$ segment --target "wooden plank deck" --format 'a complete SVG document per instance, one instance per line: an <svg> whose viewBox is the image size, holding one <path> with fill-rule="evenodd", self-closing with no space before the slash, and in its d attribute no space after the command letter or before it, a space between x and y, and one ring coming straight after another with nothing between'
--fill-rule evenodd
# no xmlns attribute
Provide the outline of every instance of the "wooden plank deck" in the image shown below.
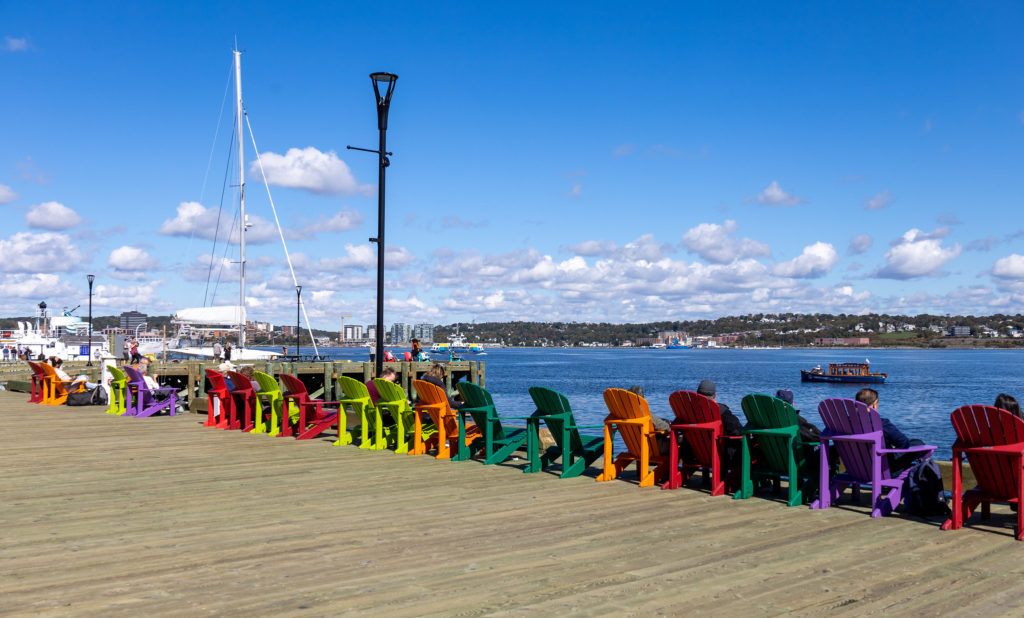
<svg viewBox="0 0 1024 618"><path fill-rule="evenodd" d="M1024 604L1024 544L1012 539L1014 519L1007 508L995 507L989 525L942 533L934 522L894 517L873 521L861 507L815 512L760 498L738 501L690 490L641 489L626 480L598 484L591 478L561 480L550 474L523 475L515 463L488 467L330 445L330 439L305 442L203 428L199 415L137 419L104 415L101 409L27 405L23 394L0 392L0 613L7 615L176 615L618 615L933 614L1020 615Z"/></svg>

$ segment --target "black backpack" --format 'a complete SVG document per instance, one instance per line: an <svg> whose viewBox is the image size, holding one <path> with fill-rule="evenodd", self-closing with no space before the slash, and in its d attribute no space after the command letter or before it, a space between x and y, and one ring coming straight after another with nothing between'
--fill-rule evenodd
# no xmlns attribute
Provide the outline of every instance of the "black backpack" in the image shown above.
<svg viewBox="0 0 1024 618"><path fill-rule="evenodd" d="M945 499L941 470L932 458L917 462L911 469L904 482L903 496L905 512L923 517L942 515L949 516L950 510Z"/></svg>
<svg viewBox="0 0 1024 618"><path fill-rule="evenodd" d="M66 405L71 406L100 405L107 405L107 397L104 389L97 387L95 389L69 393L66 401Z"/></svg>

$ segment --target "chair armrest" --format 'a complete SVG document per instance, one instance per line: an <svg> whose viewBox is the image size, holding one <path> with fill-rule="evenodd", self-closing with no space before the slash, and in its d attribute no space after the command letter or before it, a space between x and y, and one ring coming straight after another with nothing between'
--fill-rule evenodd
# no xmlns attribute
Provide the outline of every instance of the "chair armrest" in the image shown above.
<svg viewBox="0 0 1024 618"><path fill-rule="evenodd" d="M963 448L958 449L954 448L954 452L959 451L968 456L973 453L990 453L994 452L1004 454L1019 454L1024 455L1024 443L1016 443L1007 445L971 447Z"/></svg>
<svg viewBox="0 0 1024 618"><path fill-rule="evenodd" d="M742 430L744 434L763 435L774 435L787 436L791 435L790 432L784 429L771 428L761 429L751 429L745 428Z"/></svg>
<svg viewBox="0 0 1024 618"><path fill-rule="evenodd" d="M932 445L919 445L903 449L892 449L886 448L882 449L878 449L877 453L892 454L922 452L932 452L938 448Z"/></svg>
<svg viewBox="0 0 1024 618"><path fill-rule="evenodd" d="M862 441L866 442L873 441L877 438L878 432L862 434L833 434L827 431L823 431L820 436L822 440L828 439L831 440Z"/></svg>

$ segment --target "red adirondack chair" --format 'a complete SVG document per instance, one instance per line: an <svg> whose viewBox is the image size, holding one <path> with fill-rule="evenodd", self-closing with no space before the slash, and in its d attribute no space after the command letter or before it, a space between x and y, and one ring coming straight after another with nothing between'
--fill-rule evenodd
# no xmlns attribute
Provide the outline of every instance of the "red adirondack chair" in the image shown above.
<svg viewBox="0 0 1024 618"><path fill-rule="evenodd" d="M27 361L33 372L31 379L31 391L29 403L41 403L46 397L46 392L47 384L45 371L36 363L31 361Z"/></svg>
<svg viewBox="0 0 1024 618"><path fill-rule="evenodd" d="M635 462L637 466L640 487L651 486L662 481L668 475L669 455L660 453L655 436L666 433L654 429L647 400L629 391L610 387L604 393L604 399L610 414L605 418L604 467L603 473L597 477L596 481L606 481L615 479L626 467ZM613 435L617 429L627 449L612 460ZM649 468L652 464L656 467L652 472Z"/></svg>
<svg viewBox="0 0 1024 618"><path fill-rule="evenodd" d="M1016 540L1024 540L1024 443L1024 421L1011 413L991 406L970 405L961 407L952 412L951 419L957 438L953 446L953 495L952 516L942 526L943 530L960 529L980 503L982 509L982 520L990 517L990 502L1005 502L1017 505ZM962 492L962 463L965 456L978 483L976 488Z"/></svg>
<svg viewBox="0 0 1024 618"><path fill-rule="evenodd" d="M233 398L230 394L223 374L211 369L205 369L206 376L211 385L210 389L206 391L208 398L208 418L204 425L225 429L240 429L240 424L234 413ZM220 413L219 418L214 414L214 401L219 402Z"/></svg>
<svg viewBox="0 0 1024 618"><path fill-rule="evenodd" d="M837 500L847 486L853 486L853 499L858 500L860 485L870 485L872 493L872 518L890 514L900 503L905 479L911 471L909 467L893 476L889 467L889 455L916 453L920 457L930 457L936 447L931 445L914 446L906 449L885 449L881 417L877 411L858 401L846 398L829 398L819 403L818 410L825 427L820 437L819 497L810 504L811 509L826 509ZM845 471L830 478L832 470L829 457L829 441L845 466Z"/></svg>
<svg viewBox="0 0 1024 618"><path fill-rule="evenodd" d="M738 485L739 469L723 470L722 462L725 448L729 441L734 441L737 448L741 447L742 436L728 436L724 434L724 428L718 404L713 399L691 391L676 391L670 395L669 401L676 418L670 426L671 449L669 453L669 479L662 485L662 489L676 489L688 480L694 471L701 470L705 476L711 472L711 496L724 495L728 486L733 489ZM678 456L679 434L683 437L693 454L693 460L680 462Z"/></svg>
<svg viewBox="0 0 1024 618"><path fill-rule="evenodd" d="M341 411L341 402L311 399L304 384L297 377L287 374L281 374L280 377L283 382L287 392L283 394L283 412L281 416L281 430L278 436L293 436L297 439L311 439L319 435L334 425L347 422ZM299 419L297 424L292 423L288 412L290 400L299 408ZM345 431L339 424L339 433ZM326 409L333 406L334 410Z"/></svg>
<svg viewBox="0 0 1024 618"><path fill-rule="evenodd" d="M251 432L255 425L255 415L259 408L254 389L249 378L235 371L229 371L228 376L236 389L230 391L234 414L230 423L244 432Z"/></svg>

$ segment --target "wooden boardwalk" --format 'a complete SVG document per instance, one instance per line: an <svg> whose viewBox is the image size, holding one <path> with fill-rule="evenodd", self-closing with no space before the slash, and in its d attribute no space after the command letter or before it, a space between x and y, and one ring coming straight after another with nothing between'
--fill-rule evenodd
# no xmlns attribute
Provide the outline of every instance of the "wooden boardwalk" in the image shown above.
<svg viewBox="0 0 1024 618"><path fill-rule="evenodd" d="M692 490L640 489L628 480L596 484L592 478L561 480L549 474L522 475L517 462L491 467L333 446L326 439L306 442L204 428L196 415L142 419L113 417L99 409L27 405L23 393L0 392L0 613L7 615L181 616L464 615L820 615L907 614L1020 615L1024 610L1024 543L1013 541L1010 510L996 506L990 525L942 533L933 522L895 517L874 521L859 506L815 512L760 498L737 501Z"/></svg>

